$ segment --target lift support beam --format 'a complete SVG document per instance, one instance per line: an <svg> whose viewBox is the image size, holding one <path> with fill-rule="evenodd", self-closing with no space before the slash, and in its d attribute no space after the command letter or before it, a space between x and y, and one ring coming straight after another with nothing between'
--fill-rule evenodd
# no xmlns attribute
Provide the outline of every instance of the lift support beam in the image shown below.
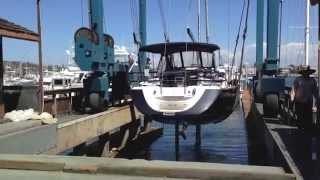
<svg viewBox="0 0 320 180"><path fill-rule="evenodd" d="M256 35L256 60L257 74L262 71L263 61L263 53L264 29L264 0L258 0L257 3L257 16L256 21L257 19L256 26L257 30Z"/></svg>
<svg viewBox="0 0 320 180"><path fill-rule="evenodd" d="M265 62L264 72L262 73L269 75L275 75L278 71L279 67L278 46L279 23L279 10L280 0L267 0L267 56ZM256 51L257 52L256 59L256 63L259 71L263 70L262 69L263 63L263 52L264 46L263 48L264 36L264 20L265 16L264 9L264 0L257 0L257 23L256 44L257 42Z"/></svg>
<svg viewBox="0 0 320 180"><path fill-rule="evenodd" d="M278 115L279 107L279 93L284 90L284 78L278 77L279 69L279 56L278 52L279 36L279 14L280 0L267 0L267 52L265 61L263 63L263 56L264 24L264 20L265 16L264 9L264 0L257 0L257 38L257 42L256 51L257 55L256 59L258 80L255 86L255 98L256 102L260 102L264 104L264 112L266 116L274 117Z"/></svg>
<svg viewBox="0 0 320 180"><path fill-rule="evenodd" d="M267 23L267 54L265 71L266 74L273 75L277 73L279 69L278 45L279 29L279 10L280 0L268 0L268 4Z"/></svg>

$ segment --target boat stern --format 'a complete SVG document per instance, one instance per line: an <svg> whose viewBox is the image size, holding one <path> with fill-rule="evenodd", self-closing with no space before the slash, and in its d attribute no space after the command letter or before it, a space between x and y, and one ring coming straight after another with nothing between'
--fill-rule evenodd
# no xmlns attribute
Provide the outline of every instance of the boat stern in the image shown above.
<svg viewBox="0 0 320 180"><path fill-rule="evenodd" d="M142 87L132 88L131 93L135 105L141 113L152 116L161 116L164 118L176 117L174 118L181 117L191 115L200 115L207 111L219 96L221 91L220 89L210 88L203 86L177 87L170 87L148 86Z"/></svg>

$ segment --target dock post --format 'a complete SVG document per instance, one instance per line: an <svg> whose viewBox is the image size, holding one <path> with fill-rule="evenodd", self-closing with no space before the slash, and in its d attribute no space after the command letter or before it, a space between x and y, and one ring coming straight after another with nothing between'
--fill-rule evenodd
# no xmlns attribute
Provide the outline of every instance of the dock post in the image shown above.
<svg viewBox="0 0 320 180"><path fill-rule="evenodd" d="M175 147L176 161L179 161L179 122L180 121L176 120L175 125Z"/></svg>
<svg viewBox="0 0 320 180"><path fill-rule="evenodd" d="M195 145L196 147L200 147L201 145L201 126L202 125L198 124L196 126L196 141Z"/></svg>
<svg viewBox="0 0 320 180"><path fill-rule="evenodd" d="M39 63L38 67L39 79L39 93L38 98L39 108L39 112L42 113L44 109L44 98L43 81L43 62L42 57L43 59L42 50L42 37L41 18L40 1L41 0L37 0L37 26L39 39L38 44L38 55Z"/></svg>
<svg viewBox="0 0 320 180"><path fill-rule="evenodd" d="M56 117L58 113L57 104L57 100L56 93L53 93L53 111L52 109L53 113L53 116Z"/></svg>
<svg viewBox="0 0 320 180"><path fill-rule="evenodd" d="M73 101L72 98L72 92L69 92L69 99L70 97L69 102L69 114L73 113L72 112Z"/></svg>

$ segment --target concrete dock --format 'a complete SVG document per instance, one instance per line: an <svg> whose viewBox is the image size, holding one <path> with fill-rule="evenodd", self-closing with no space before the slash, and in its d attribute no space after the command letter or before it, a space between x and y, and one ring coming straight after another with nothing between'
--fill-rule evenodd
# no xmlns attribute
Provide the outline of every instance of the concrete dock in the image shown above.
<svg viewBox="0 0 320 180"><path fill-rule="evenodd" d="M263 166L233 165L210 163L186 162L158 161L132 160L108 158L114 157L126 147L136 143L141 143L144 136L149 136L153 134L160 136L163 130L150 128L150 120L141 115L133 106L128 105L120 107L114 107L104 112L91 115L72 115L59 117L59 123L51 125L44 125L37 121L28 121L21 123L5 123L1 125L0 132L0 140L1 144L0 151L0 179L84 179L103 179L107 178L112 179L273 179L277 180L288 179L295 179L297 174L293 174L281 165L277 167ZM83 152L89 142L96 138L103 147L99 158L74 156L59 156L71 149L74 155L87 155ZM251 101L243 101L245 113L248 107L244 105Z"/></svg>
<svg viewBox="0 0 320 180"><path fill-rule="evenodd" d="M115 107L111 108L107 111L91 115L68 115L59 119L57 124L48 125L44 125L39 121L12 122L1 124L0 129L0 153L29 154L49 154L53 155L58 154L62 154L66 151L72 149L76 151L81 151L81 149L85 148L87 142L97 139L106 146L104 153L103 151L104 156L109 156L113 148L119 151L124 148L126 144L146 134L157 132L157 134L161 135L161 129L153 129L148 126L149 121L137 111L135 109L132 105L128 105L120 107Z"/></svg>
<svg viewBox="0 0 320 180"><path fill-rule="evenodd" d="M253 166L231 165L222 164L204 163L179 162L159 161L133 160L101 158L99 158L59 156L35 155L0 155L0 179L8 179L12 180L21 179L50 179L54 180L57 179L61 180L66 179L98 179L96 180L109 178L110 179L235 179L241 179L262 180L266 179L281 180L292 180L296 178L292 175L286 173L282 168Z"/></svg>

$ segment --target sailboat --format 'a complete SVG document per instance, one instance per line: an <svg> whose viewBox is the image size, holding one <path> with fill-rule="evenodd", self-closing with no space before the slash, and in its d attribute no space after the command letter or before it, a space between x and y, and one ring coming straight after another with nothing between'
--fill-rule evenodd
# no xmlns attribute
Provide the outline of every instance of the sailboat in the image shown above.
<svg viewBox="0 0 320 180"><path fill-rule="evenodd" d="M149 116L155 120L166 123L173 124L178 120L186 121L191 124L202 124L212 122L217 123L222 121L228 117L233 111L236 105L239 86L227 82L226 78L226 74L217 71L215 60L215 52L220 49L218 45L206 43L188 42L169 42L149 45L140 48L139 53L144 52L156 54L159 58L159 64L156 73L152 74L148 73L150 77L131 88L131 94L134 103L138 110L142 113Z"/></svg>

